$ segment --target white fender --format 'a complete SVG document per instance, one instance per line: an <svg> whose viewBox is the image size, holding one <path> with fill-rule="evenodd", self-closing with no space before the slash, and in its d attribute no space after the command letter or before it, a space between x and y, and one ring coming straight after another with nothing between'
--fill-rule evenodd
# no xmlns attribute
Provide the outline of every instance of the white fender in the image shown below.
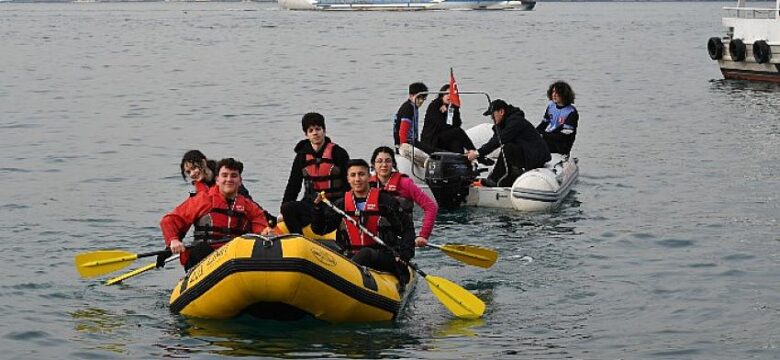
<svg viewBox="0 0 780 360"><path fill-rule="evenodd" d="M555 206L556 202L554 195L559 190L560 186L553 172L546 168L540 168L526 172L516 179L512 186L510 197L513 207L518 210L531 211L546 211Z"/></svg>

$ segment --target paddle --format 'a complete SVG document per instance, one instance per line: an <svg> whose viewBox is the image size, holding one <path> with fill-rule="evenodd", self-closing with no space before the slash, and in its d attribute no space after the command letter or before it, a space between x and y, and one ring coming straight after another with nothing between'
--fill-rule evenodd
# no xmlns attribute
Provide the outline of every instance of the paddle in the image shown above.
<svg viewBox="0 0 780 360"><path fill-rule="evenodd" d="M103 250L80 254L76 255L74 260L78 272L83 278L95 277L119 270L128 266L138 259L153 256L157 256L163 254L170 254L170 250L166 248L163 250L138 254L120 250ZM207 244L211 245L230 241L233 238L215 241L209 240ZM198 244L186 245L186 249Z"/></svg>
<svg viewBox="0 0 780 360"><path fill-rule="evenodd" d="M168 249L158 251L138 254L125 251L117 250L103 250L80 254L76 255L74 260L77 270L82 277L86 278L99 276L105 274L119 270L128 266L138 259L146 257L157 256L171 251Z"/></svg>
<svg viewBox="0 0 780 360"><path fill-rule="evenodd" d="M489 268L497 261L498 254L496 250L471 245L451 244L440 245L429 243L426 245L443 251L447 255L451 257L467 264L484 268Z"/></svg>
<svg viewBox="0 0 780 360"><path fill-rule="evenodd" d="M158 263L157 262L151 263L145 266L126 273L117 277L110 279L105 282L105 285L111 285L116 284L122 281L140 274L158 267ZM164 261L164 264L179 259L180 255L178 254L168 258Z"/></svg>
<svg viewBox="0 0 780 360"><path fill-rule="evenodd" d="M392 251L399 262L412 268L426 280L432 292L446 308L452 312L456 317L468 319L474 319L482 316L486 306L483 301L465 289L454 283L446 279L440 277L428 275L417 267L414 263L402 261L397 251L385 243L377 236L371 232L350 216L340 209L335 206L326 198L323 195L321 198L323 202L336 212L359 228L365 233L372 237L373 240Z"/></svg>

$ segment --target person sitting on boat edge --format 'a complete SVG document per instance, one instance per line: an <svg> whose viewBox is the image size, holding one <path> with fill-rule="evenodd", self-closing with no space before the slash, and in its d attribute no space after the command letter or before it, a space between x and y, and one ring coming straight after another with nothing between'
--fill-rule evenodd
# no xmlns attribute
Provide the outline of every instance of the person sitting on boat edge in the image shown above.
<svg viewBox="0 0 780 360"><path fill-rule="evenodd" d="M579 116L577 110L573 105L575 98L575 94L570 85L563 81L557 81L550 85L547 91L547 97L549 101L543 119L536 128L542 135L551 153L557 153L569 155L574 142L576 135Z"/></svg>
<svg viewBox="0 0 780 360"><path fill-rule="evenodd" d="M293 161L284 194L280 210L283 219L289 232L301 234L305 226L311 223L313 207L313 202L319 192L325 191L329 199L341 198L349 188L346 177L346 167L349 160L349 155L346 150L334 143L326 135L325 117L318 113L311 112L304 115L301 120L302 128L306 138L297 143L294 149L296 155ZM303 195L300 201L296 200L303 186Z"/></svg>
<svg viewBox="0 0 780 360"><path fill-rule="evenodd" d="M370 187L375 188L379 188L396 197L405 216L409 217L409 221L413 224L412 215L415 203L423 209L423 223L415 240L415 245L418 247L426 246L432 232L438 212L438 204L432 199L411 180L408 176L397 171L396 166L394 153L391 148L384 146L380 146L374 150L371 159L375 173L371 178L369 182Z"/></svg>
<svg viewBox="0 0 780 360"><path fill-rule="evenodd" d="M343 197L333 201L333 206L341 209L379 238L388 246L393 248L400 256L401 260L408 261L414 256L415 236L413 225L410 219L404 215L397 200L390 194L379 189L369 187L369 166L363 159L352 159L347 167L347 177L352 189L345 193ZM390 272L396 275L402 283L409 282L410 275L405 265L400 263L392 251L374 241L370 235L364 233L356 226L329 207L321 204L323 198L319 195L315 201L312 229L315 233L324 234L337 229L337 243L342 247L355 263L378 270Z"/></svg>
<svg viewBox="0 0 780 360"><path fill-rule="evenodd" d="M420 141L431 148L439 149L443 151L458 153L464 153L464 150L475 150L476 148L472 141L461 127L462 123L459 107L450 103L450 95L444 92L449 90L450 86L448 83L441 87L440 92L437 96L428 106L425 114L422 132ZM452 108L452 124L447 123L450 108Z"/></svg>
<svg viewBox="0 0 780 360"><path fill-rule="evenodd" d="M408 158L422 166L428 155L436 150L428 145L418 140L419 128L419 109L427 98L427 95L417 95L423 92L428 92L427 86L421 82L416 82L409 85L409 91L408 99L402 103L397 112L395 118L393 130L394 142L396 149L396 153ZM412 147L416 148L414 153L416 158L412 159L413 150ZM422 150L418 156L416 152L420 150Z"/></svg>
<svg viewBox="0 0 780 360"><path fill-rule="evenodd" d="M500 99L492 101L488 110L483 113L484 116L491 116L495 124L492 129L494 133L490 140L477 150L467 152L467 158L472 161L481 156L486 156L499 147L502 147L497 163L490 175L481 183L486 186L511 186L516 178L525 171L535 168L543 167L545 163L551 160L551 156L546 144L539 133L525 117L522 110L507 103Z"/></svg>
<svg viewBox="0 0 780 360"><path fill-rule="evenodd" d="M183 155L180 165L181 176L186 181L188 176L196 191L190 193L190 196L194 196L199 192L206 192L216 184L216 161L209 159L199 150L189 150ZM246 188L242 183L239 188L238 193L249 199L254 201ZM271 227L276 226L276 217L271 214L266 210L265 215Z"/></svg>
<svg viewBox="0 0 780 360"><path fill-rule="evenodd" d="M181 254L180 262L187 271L214 250L222 246L224 242L209 244L208 241L226 241L233 237L249 233L257 233L265 235L273 235L273 230L268 225L263 209L259 205L238 193L242 178L243 164L232 158L225 158L216 163L217 174L216 179L216 186L212 187L207 191L202 191L187 199L161 219L160 225L166 245L175 254ZM194 239L196 243L194 247L186 250L181 240L192 225L195 225Z"/></svg>

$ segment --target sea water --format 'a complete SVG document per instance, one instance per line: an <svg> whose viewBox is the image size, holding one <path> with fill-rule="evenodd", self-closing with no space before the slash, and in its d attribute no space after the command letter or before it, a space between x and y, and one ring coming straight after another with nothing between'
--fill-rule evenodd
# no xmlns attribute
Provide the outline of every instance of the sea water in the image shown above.
<svg viewBox="0 0 780 360"><path fill-rule="evenodd" d="M720 8L733 3L538 3L535 11L352 12L342 13L280 11L276 4L159 2L155 3L0 4L0 245L0 347L3 358L201 358L253 356L291 358L580 358L584 359L779 358L780 292L778 288L780 161L780 87L724 80L705 50L708 37L724 35ZM186 150L199 149L212 158L232 156L245 162L244 183L258 202L277 215L297 142L305 137L299 125L302 114L315 110L326 116L328 136L356 158L368 158L375 146L391 144L391 116L405 99L408 83L421 80L434 90L448 82L451 67L462 91L484 91L523 109L535 126L545 112L547 85L561 79L573 86L581 120L572 156L580 158L580 180L559 211L548 214L523 214L505 210L469 209L440 213L431 242L468 243L498 249L501 259L489 270L466 266L433 249L417 250L419 268L458 283L487 302L487 311L481 320L456 320L422 283L397 323L373 325L329 325L312 321L290 324L239 319L228 321L195 321L171 314L167 307L169 292L183 272L177 265L146 273L117 286L103 286L100 279L80 280L73 266L73 255L106 248L140 252L163 249L158 220L186 197L191 187L179 176L179 159ZM464 128L484 122L485 97L462 95Z"/></svg>

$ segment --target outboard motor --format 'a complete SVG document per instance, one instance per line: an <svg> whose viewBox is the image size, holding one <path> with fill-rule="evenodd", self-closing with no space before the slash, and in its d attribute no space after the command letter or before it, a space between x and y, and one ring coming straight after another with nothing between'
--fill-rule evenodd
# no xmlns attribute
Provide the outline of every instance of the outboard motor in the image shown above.
<svg viewBox="0 0 780 360"><path fill-rule="evenodd" d="M466 201L469 191L469 186L476 178L478 174L466 157L462 154L447 152L436 152L431 154L426 163L425 181L431 190L436 200L441 207L450 209L457 208Z"/></svg>

